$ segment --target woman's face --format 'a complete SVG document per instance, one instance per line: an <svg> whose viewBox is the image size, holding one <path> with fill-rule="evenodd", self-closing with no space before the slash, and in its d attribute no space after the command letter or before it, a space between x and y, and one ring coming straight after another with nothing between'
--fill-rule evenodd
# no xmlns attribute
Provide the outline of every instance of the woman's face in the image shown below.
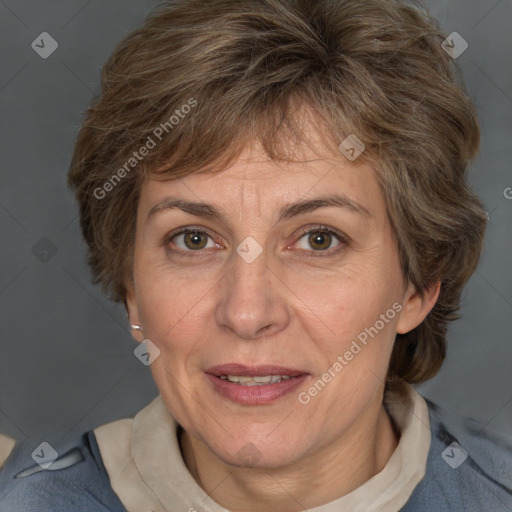
<svg viewBox="0 0 512 512"><path fill-rule="evenodd" d="M224 462L235 465L284 466L331 447L344 436L364 436L366 427L377 419L391 350L397 332L406 332L418 325L427 312L414 307L412 291L405 289L384 198L371 167L354 165L341 154L321 157L306 150L306 163L278 164L266 159L261 149L247 150L229 169L214 175L193 175L170 181L149 181L141 190L137 221L134 260L134 285L127 297L130 321L143 326L144 334L161 351L150 367L168 409L183 428ZM225 376L286 376L279 382L249 385L227 380ZM196 204L185 208L171 207L174 200ZM310 201L329 198L329 206Z"/></svg>

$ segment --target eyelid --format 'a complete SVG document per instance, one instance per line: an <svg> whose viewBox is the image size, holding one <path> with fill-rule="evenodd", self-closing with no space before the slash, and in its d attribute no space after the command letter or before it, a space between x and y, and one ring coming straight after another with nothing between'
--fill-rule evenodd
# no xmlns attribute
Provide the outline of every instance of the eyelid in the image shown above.
<svg viewBox="0 0 512 512"><path fill-rule="evenodd" d="M335 235L342 241L348 241L349 237L343 233L327 225L318 224L316 225L311 225L303 229L300 233L300 238L306 234L317 231L322 232L327 232L331 233Z"/></svg>
<svg viewBox="0 0 512 512"><path fill-rule="evenodd" d="M205 233L213 239L215 238L211 233L209 229L202 226L198 226L190 225L188 226L184 226L168 233L165 235L164 240L169 240L178 235L188 232L196 232L194 231Z"/></svg>

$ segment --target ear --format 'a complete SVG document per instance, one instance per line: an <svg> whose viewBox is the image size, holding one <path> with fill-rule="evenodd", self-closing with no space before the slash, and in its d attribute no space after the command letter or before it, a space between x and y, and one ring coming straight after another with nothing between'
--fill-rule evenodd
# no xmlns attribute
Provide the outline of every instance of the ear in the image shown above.
<svg viewBox="0 0 512 512"><path fill-rule="evenodd" d="M419 294L411 283L408 284L403 303L403 310L401 311L399 320L396 328L398 333L404 334L416 328L425 318L434 306L437 301L440 291L441 282L437 281L425 290L423 294Z"/></svg>
<svg viewBox="0 0 512 512"><path fill-rule="evenodd" d="M128 319L130 326L133 324L140 325L140 321L138 309L133 281L130 279L128 279L126 285L125 305L127 311ZM143 337L142 332L131 328L132 336L136 341L141 342Z"/></svg>

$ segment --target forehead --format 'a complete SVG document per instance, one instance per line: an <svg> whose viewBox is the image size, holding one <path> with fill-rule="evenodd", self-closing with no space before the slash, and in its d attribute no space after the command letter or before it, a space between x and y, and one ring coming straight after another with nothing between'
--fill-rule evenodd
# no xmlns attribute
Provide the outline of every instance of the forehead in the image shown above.
<svg viewBox="0 0 512 512"><path fill-rule="evenodd" d="M249 208L256 212L261 212L280 209L285 203L335 195L343 197L348 206L361 206L360 210L377 213L380 207L384 207L384 200L373 169L367 164L354 164L342 155L327 151L321 152L303 148L300 160L288 162L270 160L261 147L255 146L247 147L227 169L196 173L181 178L162 181L158 180L150 180L142 186L140 210L146 214L165 206L166 200L179 199L218 205L220 211L237 213L242 208Z"/></svg>

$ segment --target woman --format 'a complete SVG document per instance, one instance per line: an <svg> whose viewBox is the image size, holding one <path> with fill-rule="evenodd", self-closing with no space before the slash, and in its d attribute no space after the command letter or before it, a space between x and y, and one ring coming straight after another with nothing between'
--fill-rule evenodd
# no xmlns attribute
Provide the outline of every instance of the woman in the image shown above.
<svg viewBox="0 0 512 512"><path fill-rule="evenodd" d="M457 78L444 36L426 13L398 0L242 0L168 1L117 47L102 71L102 95L89 110L76 142L68 179L80 206L81 224L95 281L125 306L135 339L141 343L134 354L151 368L160 395L133 418L116 421L85 433L73 449L61 454L19 443L2 470L3 510L254 511L393 511L512 510L511 447L495 433L483 435L469 422L451 421L411 386L434 377L444 360L447 323L456 318L461 291L478 264L486 218L482 205L465 181L465 169L478 150L479 130L475 111Z"/></svg>

